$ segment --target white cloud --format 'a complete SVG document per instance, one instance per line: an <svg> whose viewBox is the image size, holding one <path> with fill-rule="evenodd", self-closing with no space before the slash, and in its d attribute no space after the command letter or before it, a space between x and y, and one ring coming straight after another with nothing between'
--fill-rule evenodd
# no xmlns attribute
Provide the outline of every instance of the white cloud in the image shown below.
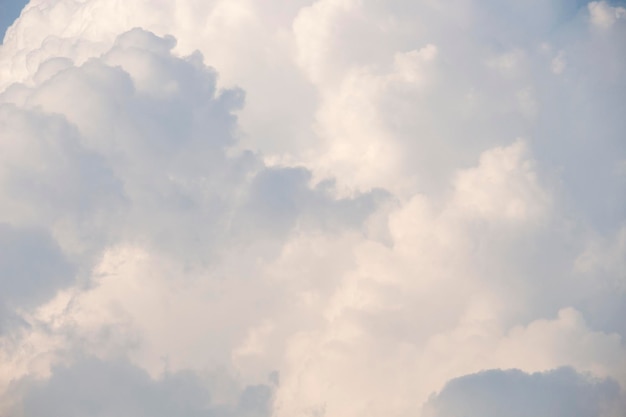
<svg viewBox="0 0 626 417"><path fill-rule="evenodd" d="M549 202L545 192L537 183L536 173L532 167L532 161L524 158L526 146L523 141L519 140L508 148L496 148L484 153L481 157L480 164L477 168L461 172L455 183L457 203L464 211L492 220L498 219L518 221L523 223L539 216L548 208Z"/></svg>
<svg viewBox="0 0 626 417"><path fill-rule="evenodd" d="M31 0L0 46L0 250L0 413L29 417L71 413L140 416L158 405L161 412L197 415L304 416L446 416L464 406L470 415L528 397L519 415L539 415L555 404L543 392L589 399L558 410L563 413L604 416L603 401L622 401L626 381L624 239L624 177L618 168L626 158L623 117L626 63L623 6L600 1L582 5L562 0L513 2L322 0L259 3L246 0L183 1ZM518 392L498 391L498 382L518 384ZM481 395L465 401L472 388Z"/></svg>
<svg viewBox="0 0 626 417"><path fill-rule="evenodd" d="M604 29L610 28L617 20L626 17L626 9L622 7L613 7L605 1L596 1L588 3L588 7L592 24L597 27Z"/></svg>
<svg viewBox="0 0 626 417"><path fill-rule="evenodd" d="M588 305L587 299L610 299L610 292L617 291L618 305L623 303L624 292L611 279L593 283L573 274L569 244L572 236L546 199L546 191L537 181L532 161L524 153L524 142L516 142L508 147L489 150L483 154L477 167L459 172L455 190L443 204L435 204L425 196L418 196L389 214L390 247L373 241L359 242L347 257L355 257L356 269L342 273L342 280L327 304L317 307L324 309L326 321L316 330L301 333L291 340L288 366L283 373L283 385L277 393L277 411L279 416L322 410L328 415L378 415L386 411L398 415L416 414L431 392L440 389L449 379L483 369L519 367L528 371L543 371L566 365L602 376L610 376L624 383L626 351L623 346L623 330L620 325L606 323L613 333L595 332L587 326L579 312L572 308L561 309L556 319L543 319L556 305L581 307L597 322L601 316ZM355 402L362 395L368 401ZM532 247L541 240L541 248ZM490 199L482 200L483 191Z"/></svg>
<svg viewBox="0 0 626 417"><path fill-rule="evenodd" d="M3 180L4 216L15 223L34 223L49 229L71 263L79 269L76 282L68 272L59 278L65 286L75 281L76 285L39 310L20 312L30 329L15 328L8 334L3 363L3 387L24 376L46 378L56 360L70 361L74 348L105 358L117 355L129 356L155 376L163 372L163 357L172 369L234 368L229 363L237 345L245 343L246 334L260 324L259 309L270 315L275 290L255 273L256 266L277 251L290 233L312 231L328 233L360 228L362 222L387 195L381 191L338 200L332 197L332 184L309 187L310 172L302 168L268 168L252 152L229 151L237 133L233 110L240 106L244 95L238 90L216 90L214 71L204 66L198 53L183 59L170 56L173 38L161 38L137 28L120 36L110 51L79 66L63 65L32 87L16 86L4 95L3 111L20 117L5 117L3 145L5 161ZM2 264L9 288L23 262ZM197 327L180 326L195 321L198 316L215 318ZM37 256L36 246L18 250L19 257ZM47 269L43 278L52 283L56 272ZM218 292L221 305L206 302ZM48 298L60 287L59 283L47 292ZM163 309L164 296L173 310ZM221 342L206 335L221 334ZM263 376L274 369L262 368ZM262 292L268 299L259 304Z"/></svg>
<svg viewBox="0 0 626 417"><path fill-rule="evenodd" d="M551 64L551 68L553 73L557 75L558 75L562 74L565 70L567 66L564 52L562 51L561 51L552 59Z"/></svg>

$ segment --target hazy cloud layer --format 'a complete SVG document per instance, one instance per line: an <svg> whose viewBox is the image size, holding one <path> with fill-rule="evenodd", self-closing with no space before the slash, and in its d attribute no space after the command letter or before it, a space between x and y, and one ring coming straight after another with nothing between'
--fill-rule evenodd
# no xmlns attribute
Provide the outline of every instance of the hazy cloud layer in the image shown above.
<svg viewBox="0 0 626 417"><path fill-rule="evenodd" d="M626 122L626 6L618 2L531 1L525 2L327 0L259 3L247 0L178 1L32 0L8 31L0 48L0 415L22 417L151 415L317 417L504 415L622 417L626 385Z"/></svg>

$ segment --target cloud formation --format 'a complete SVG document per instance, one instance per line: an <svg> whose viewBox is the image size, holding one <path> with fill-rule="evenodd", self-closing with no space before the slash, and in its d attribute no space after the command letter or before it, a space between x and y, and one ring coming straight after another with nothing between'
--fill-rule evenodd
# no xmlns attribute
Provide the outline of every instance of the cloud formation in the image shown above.
<svg viewBox="0 0 626 417"><path fill-rule="evenodd" d="M563 1L501 2L451 1L444 5L429 1L311 0L258 3L246 0L181 1L32 0L8 31L0 50L0 416L35 417L51 415L337 416L344 417L485 415L621 417L626 387L626 197L626 145L624 141L626 103L626 9L620 3Z"/></svg>
<svg viewBox="0 0 626 417"><path fill-rule="evenodd" d="M36 382L29 387L22 404L22 411L24 415L36 417L57 416L82 416L89 415L112 416L128 415L135 416L164 416L181 415L193 417L234 416L254 417L267 415L267 410L271 396L271 387L264 385L246 387L240 395L234 409L212 405L210 396L199 377L191 372L182 372L164 375L161 379L154 381L142 370L122 361L112 362L104 362L93 358L80 360L70 368L56 368L52 377L44 382Z"/></svg>
<svg viewBox="0 0 626 417"><path fill-rule="evenodd" d="M71 278L74 273L71 266L54 240L45 231L33 229L16 228L8 224L0 224L0 249L2 253L0 260L0 292L2 296L0 303L0 333L7 324L6 320L16 319L15 310L27 307L33 307L53 296L58 288L71 283Z"/></svg>
<svg viewBox="0 0 626 417"><path fill-rule="evenodd" d="M537 416L619 416L626 406L625 399L620 397L620 387L612 380L595 380L587 376L578 374L568 368L560 368L553 371L542 373L526 374L518 370L496 371L487 371L454 379L448 383L442 392L428 402L426 415L441 417L452 416L482 416L486 417L506 415L514 417Z"/></svg>

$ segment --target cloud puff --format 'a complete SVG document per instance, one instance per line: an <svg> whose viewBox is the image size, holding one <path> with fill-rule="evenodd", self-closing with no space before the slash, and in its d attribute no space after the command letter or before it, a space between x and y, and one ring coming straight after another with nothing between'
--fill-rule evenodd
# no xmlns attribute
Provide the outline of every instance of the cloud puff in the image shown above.
<svg viewBox="0 0 626 417"><path fill-rule="evenodd" d="M578 416L611 417L620 415L626 404L618 385L613 380L598 380L585 375L578 374L569 368L561 368L549 372L529 374L516 370L491 370L461 377L448 382L444 389L426 404L426 416L438 417L457 416L477 416L492 417L505 415L514 417L537 416Z"/></svg>
<svg viewBox="0 0 626 417"><path fill-rule="evenodd" d="M272 393L272 387L268 385L249 386L241 391L235 407L231 408L212 403L212 398L199 376L191 372L168 373L158 380L154 380L142 370L124 361L105 362L92 358L84 358L69 367L60 366L55 368L51 377L44 382L25 381L12 388L19 392L28 382L32 382L23 400L21 410L14 416L42 417L63 415L68 417L89 415L110 416L165 416L180 415L197 417L220 416L238 416L259 417L268 415L269 405Z"/></svg>
<svg viewBox="0 0 626 417"><path fill-rule="evenodd" d="M345 257L353 257L356 268L341 272L341 280L329 302L318 304L327 320L315 330L299 334L290 341L290 359L282 374L283 386L277 393L277 413L284 416L306 410L334 415L377 415L387 410L400 414L418 413L421 402L451 378L482 369L520 367L528 371L543 371L566 365L604 377L610 376L623 383L625 370L622 326L611 320L600 325L604 331L594 332L575 308L553 310L556 305L573 306L580 309L598 326L607 316L598 312L595 300L615 300L614 306L623 304L624 293L610 280L603 282L599 275L578 275L571 272L573 255L583 249L571 247L572 233L566 229L536 176L532 159L524 155L524 142L515 142L507 147L491 149L482 155L476 167L458 171L453 190L446 200L435 203L428 197L416 196L388 215L391 247L374 241L357 242ZM369 400L355 403L353 399L365 392ZM540 251L532 242L542 242Z"/></svg>
<svg viewBox="0 0 626 417"><path fill-rule="evenodd" d="M332 181L311 187L311 174L306 168L268 167L257 155L232 149L238 135L234 111L242 105L243 93L238 89L218 90L215 71L205 66L199 53L181 59L170 54L176 40L136 28L119 36L108 52L77 67L65 59L42 62L34 85L14 84L2 94L4 118L2 192L4 218L16 224L31 224L44 229L42 250L6 236L14 256L2 264L8 293L21 294L14 282L19 279L41 293L19 315L27 327L11 329L3 353L3 387L28 374L45 378L54 363L78 349L107 358L115 354L130 355L154 375L161 373L165 355L174 369L225 367L232 371L230 353L260 322L258 307L267 315L280 314L271 304L279 297L273 285L257 277L256 266L280 251L285 240L293 234L317 231L331 234L359 230L370 213L389 196L387 192L377 191L340 199L334 197ZM212 317L199 328L180 326L195 321L198 316ZM34 308L71 284L75 285L40 308ZM163 310L162 297L170 298L171 311ZM33 256L43 264L30 273ZM206 303L217 290L219 303ZM271 364L262 368L265 375L271 371ZM209 335L221 333L219 341Z"/></svg>

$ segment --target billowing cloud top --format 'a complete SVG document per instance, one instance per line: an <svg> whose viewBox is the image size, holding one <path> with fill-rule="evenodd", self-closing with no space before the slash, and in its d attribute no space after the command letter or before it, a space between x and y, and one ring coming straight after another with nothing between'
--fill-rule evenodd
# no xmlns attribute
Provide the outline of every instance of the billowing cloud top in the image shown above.
<svg viewBox="0 0 626 417"><path fill-rule="evenodd" d="M425 1L319 0L278 1L32 0L8 29L0 49L0 417L88 416L417 417L625 417L626 401L626 6L616 1Z"/></svg>

